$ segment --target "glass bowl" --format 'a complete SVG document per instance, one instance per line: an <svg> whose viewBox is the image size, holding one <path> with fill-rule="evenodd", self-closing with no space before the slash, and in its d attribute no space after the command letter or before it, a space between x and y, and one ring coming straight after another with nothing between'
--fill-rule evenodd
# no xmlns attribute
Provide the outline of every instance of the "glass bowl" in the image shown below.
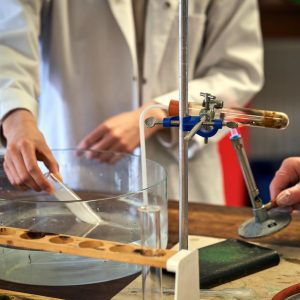
<svg viewBox="0 0 300 300"><path fill-rule="evenodd" d="M166 173L163 167L153 161L147 160L147 173L148 181L147 188L143 190L141 164L140 157L136 156L105 152L80 151L72 149L52 151L60 166L60 171L65 185L72 190L80 197L80 201L70 198L60 202L54 195L50 195L45 192L26 191L22 192L10 184L2 169L0 169L0 225L25 229L33 231L57 233L125 243L140 243L141 235L138 208L145 204L146 196L149 205L160 206L161 235L162 247L165 248L167 244L167 210ZM130 275L139 271L139 266L104 260L95 259L43 251L21 249L5 246L0 246L0 279L8 281L27 284L53 286L77 285L108 281ZM40 167L44 173L48 171L42 163ZM107 158L112 159L113 163L104 162ZM86 218L86 213L91 214L92 218Z"/></svg>

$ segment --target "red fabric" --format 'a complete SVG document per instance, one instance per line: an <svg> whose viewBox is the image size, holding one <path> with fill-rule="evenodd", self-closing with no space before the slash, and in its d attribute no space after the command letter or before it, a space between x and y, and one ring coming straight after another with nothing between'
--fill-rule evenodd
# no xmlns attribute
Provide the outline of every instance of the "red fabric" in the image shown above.
<svg viewBox="0 0 300 300"><path fill-rule="evenodd" d="M225 195L225 201L226 205L233 206L245 206L247 203L247 192L245 184L236 153L231 143L230 138L230 134L227 134L218 144L219 152L222 164L223 172L223 183ZM246 152L248 147L248 131L247 127L242 127L237 130L242 136Z"/></svg>

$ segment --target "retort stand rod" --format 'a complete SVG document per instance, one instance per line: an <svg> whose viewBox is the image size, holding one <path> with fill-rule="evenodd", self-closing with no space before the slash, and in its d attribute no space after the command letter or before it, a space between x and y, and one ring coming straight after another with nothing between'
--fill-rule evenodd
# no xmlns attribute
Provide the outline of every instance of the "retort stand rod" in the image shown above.
<svg viewBox="0 0 300 300"><path fill-rule="evenodd" d="M179 131L179 245L180 249L188 249L188 153L188 141L184 140L185 132L183 129L183 118L187 116L188 110L188 0L180 0L179 5L179 118L180 122Z"/></svg>

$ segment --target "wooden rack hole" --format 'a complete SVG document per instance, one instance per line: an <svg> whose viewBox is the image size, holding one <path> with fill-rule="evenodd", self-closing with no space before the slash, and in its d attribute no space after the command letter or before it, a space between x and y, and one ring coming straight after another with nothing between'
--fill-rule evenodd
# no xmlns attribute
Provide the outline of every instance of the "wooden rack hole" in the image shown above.
<svg viewBox="0 0 300 300"><path fill-rule="evenodd" d="M152 257L160 257L165 255L167 253L163 250L159 249L155 250L149 249L144 249L140 248L142 249L137 249L133 252L143 255L141 256Z"/></svg>
<svg viewBox="0 0 300 300"><path fill-rule="evenodd" d="M56 244L65 244L72 243L74 241L73 238L69 237L70 236L58 235L60 236L56 236L49 239L49 242Z"/></svg>
<svg viewBox="0 0 300 300"><path fill-rule="evenodd" d="M100 250L104 250L100 247L103 247L104 243L100 241L84 241L78 244L80 245L77 245L81 248L90 248Z"/></svg>
<svg viewBox="0 0 300 300"><path fill-rule="evenodd" d="M128 253L133 253L135 249L131 246L127 245L115 245L108 249L113 252Z"/></svg>
<svg viewBox="0 0 300 300"><path fill-rule="evenodd" d="M46 236L57 235L53 233L42 232L34 231L26 231L25 233L21 234L20 238L21 237L23 239L40 239L45 237Z"/></svg>

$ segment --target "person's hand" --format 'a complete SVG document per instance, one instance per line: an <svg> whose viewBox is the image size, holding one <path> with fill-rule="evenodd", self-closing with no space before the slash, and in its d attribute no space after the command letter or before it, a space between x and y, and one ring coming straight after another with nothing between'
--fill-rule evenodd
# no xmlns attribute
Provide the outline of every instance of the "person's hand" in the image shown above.
<svg viewBox="0 0 300 300"><path fill-rule="evenodd" d="M45 140L42 134L37 127L36 122L31 112L23 109L18 109L8 114L2 122L2 128L4 137L6 140L6 150L4 158L4 169L11 184L15 185L23 189L31 188L37 191L45 190L49 193L51 193L53 189L52 185L46 180L38 166L37 161L43 161L49 171L59 176L59 169L56 161L47 145Z"/></svg>
<svg viewBox="0 0 300 300"><path fill-rule="evenodd" d="M276 173L271 183L270 188L271 197L279 207L285 207L300 210L300 157L290 157L292 158L285 159L279 169Z"/></svg>
<svg viewBox="0 0 300 300"><path fill-rule="evenodd" d="M141 113L148 104L132 112L125 112L107 119L81 140L77 147L79 149L99 151L121 152L130 153L140 144L139 133L139 117ZM101 161L112 162L115 160L111 153L103 153L100 155L91 151L86 154L88 159L96 158ZM147 113L146 119L149 116L153 116L159 119L165 117L164 110L154 109ZM145 138L148 138L161 127L157 126L152 128L145 128Z"/></svg>

